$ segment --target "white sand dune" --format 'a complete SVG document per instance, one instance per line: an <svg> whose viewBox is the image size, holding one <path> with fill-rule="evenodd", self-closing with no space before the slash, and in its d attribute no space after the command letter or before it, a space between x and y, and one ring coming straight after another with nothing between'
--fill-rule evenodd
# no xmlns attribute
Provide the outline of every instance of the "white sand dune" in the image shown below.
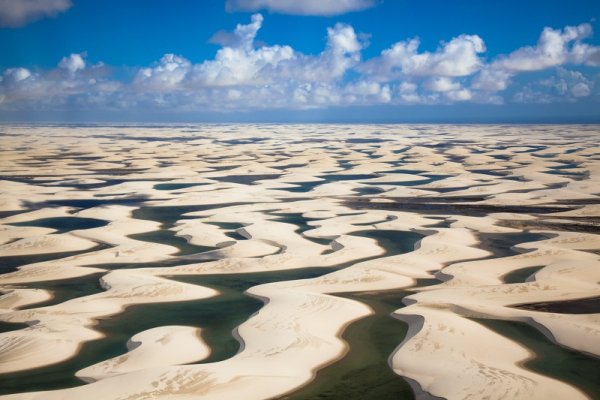
<svg viewBox="0 0 600 400"><path fill-rule="evenodd" d="M126 354L112 358L78 371L76 375L87 381L93 381L141 370L170 365L186 364L203 360L210 354L210 349L201 339L201 329L187 326L162 326L138 333L131 338L127 345L129 350Z"/></svg>
<svg viewBox="0 0 600 400"><path fill-rule="evenodd" d="M566 381L535 372L525 362L536 355L516 339L489 329L480 320L500 320L528 324L557 345L600 358L600 320L597 313L552 312L555 303L597 297L600 289L600 236L598 232L600 167L597 126L522 126L276 125L267 127L249 124L188 127L80 127L65 135L61 127L5 127L14 136L0 136L0 168L6 180L0 180L0 255L7 263L18 257L55 254L60 258L18 266L0 275L0 322L29 323L28 327L0 333L0 375L65 362L90 341L103 339L98 320L120 317L129 306L206 299L220 294L213 289L174 280L176 276L248 274L298 270L298 277L309 270L311 278L280 281L249 287L247 293L265 304L231 332L240 343L240 352L222 361L196 364L214 351L201 335L211 322L195 315L186 326L160 326L134 334L124 354L92 362L75 373L88 384L73 388L0 396L4 399L253 399L276 398L311 383L316 371L341 359L349 347L340 337L348 325L375 312L362 303L334 295L347 292L413 291L393 315L409 323L408 336L396 338L398 346L388 357L393 372L408 378L417 396L504 399L586 398L586 394ZM58 217L96 218L109 222L104 226L58 233L49 228L15 226L10 224ZM412 251L390 256L388 244L359 234L376 230L423 234ZM77 294L45 307L35 306L69 290L51 283L68 279L72 283L96 273L103 290ZM213 250L181 257L170 234ZM515 238L511 255L499 256L492 252L495 241L481 239L510 237ZM149 206L159 215L174 215L167 225L136 217L136 210ZM524 232L543 235L541 240L517 239ZM129 140L123 146L123 137L153 136L154 140ZM68 200L87 200L91 207L77 207ZM158 184L203 184L173 189ZM58 253L74 251L82 253L64 258ZM266 179L244 183L254 174ZM547 303L547 311L528 305ZM152 235L169 228L169 235ZM431 182L425 175L441 176Z"/></svg>
<svg viewBox="0 0 600 400"><path fill-rule="evenodd" d="M106 291L93 295L77 298L52 306L5 313L0 316L3 321L10 322L31 323L30 327L22 330L0 333L0 356L4 360L0 368L3 373L17 371L58 363L75 355L83 342L102 338L102 334L93 329L95 321L99 318L117 314L129 305L158 302L180 301L210 297L217 294L214 290L151 276L131 270L110 272L101 279Z"/></svg>

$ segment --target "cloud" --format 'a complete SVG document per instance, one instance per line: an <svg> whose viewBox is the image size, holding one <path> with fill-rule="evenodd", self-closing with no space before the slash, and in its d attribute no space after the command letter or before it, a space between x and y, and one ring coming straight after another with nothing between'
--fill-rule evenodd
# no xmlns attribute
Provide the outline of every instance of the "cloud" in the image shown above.
<svg viewBox="0 0 600 400"><path fill-rule="evenodd" d="M273 109L320 109L329 107L419 104L424 105L460 103L464 102L500 104L506 102L574 102L596 95L600 74L591 72L598 64L598 47L586 43L592 32L587 24L561 29L545 28L535 46L525 46L487 61L484 55L486 48L483 39L476 35L462 34L440 44L434 51L420 51L418 38L396 42L376 56L365 61L362 54L367 45L364 34L357 33L351 25L338 23L327 28L322 52L309 55L283 44L265 44L257 40L264 21L263 15L253 14L247 24L239 24L230 32L221 31L212 40L220 46L213 58L195 64L183 55L166 54L154 63L135 70L131 79L115 78L127 75L100 64L91 64L84 54L71 54L61 59L55 68L46 71L35 68L8 68L0 74L0 110L48 110L72 107L117 110L163 110L167 112L224 111L243 111Z"/></svg>
<svg viewBox="0 0 600 400"><path fill-rule="evenodd" d="M520 90L515 93L513 97L514 101L524 103L548 103L561 101L574 102L581 98L587 97L591 95L594 88L594 82L579 71L569 70L561 67L557 69L555 74L549 78L536 81L527 84Z"/></svg>
<svg viewBox="0 0 600 400"><path fill-rule="evenodd" d="M231 35L227 45L218 50L214 60L209 60L194 66L190 72L189 80L192 86L225 86L259 84L271 81L275 78L261 72L266 70L275 71L280 63L295 57L294 50L289 46L263 46L259 48L254 48L254 41L258 32L262 26L263 18L259 13L251 16L251 22L246 25L239 24Z"/></svg>
<svg viewBox="0 0 600 400"><path fill-rule="evenodd" d="M69 73L73 74L80 70L85 69L86 64L82 54L72 54L67 57L62 58L58 65L59 67L64 69L68 71Z"/></svg>
<svg viewBox="0 0 600 400"><path fill-rule="evenodd" d="M483 63L478 55L486 50L483 40L478 35L461 35L443 44L434 52L417 52L420 44L419 39L412 39L395 43L391 48L383 50L380 56L371 60L363 66L362 70L366 73L378 76L382 80L392 80L400 77L427 76L457 77L470 75L480 69Z"/></svg>
<svg viewBox="0 0 600 400"><path fill-rule="evenodd" d="M105 106L114 100L115 93L123 89L124 85L106 77L107 70L102 63L87 67L83 54L72 54L61 59L56 68L44 72L34 71L24 68L10 68L4 71L0 77L0 96L3 100L2 105L5 109L25 108L31 110L58 107L70 102L81 102L89 105L101 98L106 99L101 103Z"/></svg>
<svg viewBox="0 0 600 400"><path fill-rule="evenodd" d="M534 71L562 65L569 63L575 63L579 64L585 63L590 54L591 46L583 45L579 42L592 34L592 28L590 24L582 24L578 26L568 26L561 30L555 30L548 27L544 28L536 46L529 46L523 47L511 53L505 57L501 57L495 62L492 67L512 72Z"/></svg>
<svg viewBox="0 0 600 400"><path fill-rule="evenodd" d="M255 38L262 25L263 18L259 13L252 16L250 24L245 25L241 24L228 36L227 45L218 50L214 59L190 67L189 63L185 65L186 83L192 87L216 87L246 85L263 85L286 81L303 82L329 82L343 77L345 73L360 62L360 51L363 47L352 27L344 24L339 24L327 29L327 41L324 51L316 56L308 56L297 52L289 46L274 45L255 47ZM163 71L163 75L175 73L172 71ZM150 72L144 69L144 73Z"/></svg>
<svg viewBox="0 0 600 400"><path fill-rule="evenodd" d="M47 17L54 17L60 13L69 9L72 5L71 0L0 0L0 27L18 27L23 26L31 22Z"/></svg>
<svg viewBox="0 0 600 400"><path fill-rule="evenodd" d="M24 68L10 68L5 71L4 75L4 79L8 82L12 81L15 82L19 82L24 80L30 77L31 73L28 69Z"/></svg>
<svg viewBox="0 0 600 400"><path fill-rule="evenodd" d="M265 10L275 13L297 15L332 16L344 14L349 12L360 11L371 7L375 5L375 0L227 0L225 5L228 12L237 11L252 11Z"/></svg>
<svg viewBox="0 0 600 400"><path fill-rule="evenodd" d="M138 71L133 82L133 86L137 89L141 89L145 91L164 91L175 90L178 86L185 78L191 67L191 63L185 58L171 54L165 54L153 67L143 68Z"/></svg>
<svg viewBox="0 0 600 400"><path fill-rule="evenodd" d="M592 26L586 23L576 26L568 26L563 29L553 29L549 27L544 28L535 46L528 46L522 47L504 56L500 56L490 64L485 67L474 81L473 88L491 92L505 90L508 86L512 77L518 74L539 71L569 65L600 66L600 47L581 42L592 35ZM532 97L524 93L516 97L520 99Z"/></svg>
<svg viewBox="0 0 600 400"><path fill-rule="evenodd" d="M448 92L460 89L461 85L449 78L445 77L437 77L427 81L424 86L430 91L439 92Z"/></svg>

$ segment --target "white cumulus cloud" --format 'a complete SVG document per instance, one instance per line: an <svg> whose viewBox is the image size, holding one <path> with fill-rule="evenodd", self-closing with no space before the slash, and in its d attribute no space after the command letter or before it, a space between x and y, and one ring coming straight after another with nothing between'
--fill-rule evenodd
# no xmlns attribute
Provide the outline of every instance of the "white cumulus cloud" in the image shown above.
<svg viewBox="0 0 600 400"><path fill-rule="evenodd" d="M185 58L171 54L165 54L153 67L144 68L140 69L136 75L133 82L134 87L142 89L144 91L167 91L177 89L178 85L183 81L190 69L191 63Z"/></svg>
<svg viewBox="0 0 600 400"><path fill-rule="evenodd" d="M501 104L506 101L521 102L572 102L597 96L600 76L594 68L600 65L599 47L588 43L592 33L588 24L560 29L545 28L535 46L525 46L505 55L487 59L485 42L477 35L462 34L440 44L437 49L430 51L419 50L419 39L409 39L396 42L371 59L363 60L364 34L358 34L352 26L341 23L332 24L326 31L322 51L315 54L305 54L285 44L265 44L258 39L265 18L255 13L247 23L238 24L231 32L220 31L211 41L220 45L213 58L196 63L191 62L185 55L167 54L155 62L134 71L131 79L115 78L127 73L112 74L116 69L89 62L85 53L65 55L53 69L25 68L9 68L0 73L0 109L51 109L68 105L121 110L164 110L170 112L219 111L242 111L266 109L311 109L328 107L417 104L450 104L464 102Z"/></svg>
<svg viewBox="0 0 600 400"><path fill-rule="evenodd" d="M584 63L589 55L590 46L582 47L580 41L588 37L592 34L592 27L588 24L582 24L578 26L568 26L561 30L556 30L548 27L544 28L536 46L529 46L523 47L500 59L494 62L494 67L512 72L533 71L545 69L550 67L559 66L571 62Z"/></svg>
<svg viewBox="0 0 600 400"><path fill-rule="evenodd" d="M218 50L214 60L208 60L193 67L190 78L192 85L197 86L221 86L244 85L264 83L273 80L269 75L260 72L267 70L272 71L283 61L293 59L295 55L294 50L289 46L263 46L256 49L254 43L257 33L262 26L263 18L261 14L255 14L251 17L251 21L248 25L238 24L232 35L228 45Z"/></svg>
<svg viewBox="0 0 600 400"><path fill-rule="evenodd" d="M429 80L425 82L424 86L429 90L437 92L446 92L455 91L461 88L461 85L453 80L447 77L437 77Z"/></svg>
<svg viewBox="0 0 600 400"><path fill-rule="evenodd" d="M483 40L478 35L461 35L443 44L434 52L418 52L420 43L418 39L413 39L396 43L390 48L383 51L380 56L371 60L363 66L363 71L377 76L381 79L393 80L401 76L434 76L457 77L470 75L479 70L483 63L478 55L486 50Z"/></svg>
<svg viewBox="0 0 600 400"><path fill-rule="evenodd" d="M511 78L517 74L538 71L569 65L579 65L600 66L600 47L581 42L592 35L592 26L586 23L576 26L568 26L563 29L553 29L549 27L544 28L535 46L524 46L507 55L498 57L495 61L485 67L473 83L473 88L492 92L506 89L509 84ZM517 98L529 98L535 95L523 94Z"/></svg>
<svg viewBox="0 0 600 400"><path fill-rule="evenodd" d="M67 57L62 58L59 63L59 67L64 69L68 71L69 73L73 74L80 70L85 69L86 65L82 54L72 54Z"/></svg>

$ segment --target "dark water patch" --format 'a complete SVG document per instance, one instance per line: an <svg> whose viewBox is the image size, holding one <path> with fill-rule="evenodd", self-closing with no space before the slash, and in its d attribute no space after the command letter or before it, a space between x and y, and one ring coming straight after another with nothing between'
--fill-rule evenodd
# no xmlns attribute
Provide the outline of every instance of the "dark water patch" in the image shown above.
<svg viewBox="0 0 600 400"><path fill-rule="evenodd" d="M435 180L429 179L422 179L424 180L404 181L397 181L375 182L365 182L365 184L374 185L380 185L401 186L407 186L405 187L417 186L431 183Z"/></svg>
<svg viewBox="0 0 600 400"><path fill-rule="evenodd" d="M240 223L230 222L205 222L208 224L214 225L226 231L225 235L237 241L243 240L247 240L248 238L244 236L237 232L237 229L243 228L245 225Z"/></svg>
<svg viewBox="0 0 600 400"><path fill-rule="evenodd" d="M14 331L22 329L27 328L29 325L25 323L16 323L10 322L0 321L0 333L2 333Z"/></svg>
<svg viewBox="0 0 600 400"><path fill-rule="evenodd" d="M406 253L414 250L415 243L422 239L425 235L416 232L408 231L402 231L377 229L375 230L368 230L353 232L350 234L353 236L357 236L364 237L376 240L380 247L385 248L385 254L381 257L388 257Z"/></svg>
<svg viewBox="0 0 600 400"><path fill-rule="evenodd" d="M27 210L16 210L0 211L0 219L7 218L16 215L24 213L31 211L32 210L25 209Z"/></svg>
<svg viewBox="0 0 600 400"><path fill-rule="evenodd" d="M83 155L79 156L71 156L70 158L72 159L84 161L96 161L102 159L103 159L107 156L94 156Z"/></svg>
<svg viewBox="0 0 600 400"><path fill-rule="evenodd" d="M528 277L529 278L538 271L545 267L543 266L534 266L530 267L520 268L510 272L506 274L502 277L504 283L510 284L523 283L527 282Z"/></svg>
<svg viewBox="0 0 600 400"><path fill-rule="evenodd" d="M102 250L113 246L106 244L99 244L96 246L85 250L62 252L53 253L35 254L15 256L4 256L0 257L0 274L3 274L16 271L18 267L30 264L48 261L57 260L64 258Z"/></svg>
<svg viewBox="0 0 600 400"><path fill-rule="evenodd" d="M371 209L397 211L406 211L417 212L425 214L442 214L476 216L485 216L490 213L507 212L521 214L541 214L570 211L575 207L561 206L545 206L511 205L473 204L462 204L462 202L469 201L474 202L484 200L485 198L477 196L467 198L463 197L459 198L390 198L396 202L392 203L369 202L370 200L362 198L347 198L344 204L349 207L358 210L367 210Z"/></svg>
<svg viewBox="0 0 600 400"><path fill-rule="evenodd" d="M544 240L548 239L548 236L536 233L524 232L516 232L514 233L478 233L477 236L480 241L478 248L492 252L495 257L507 257L520 254L525 251L520 251L514 248L514 246L519 244Z"/></svg>
<svg viewBox="0 0 600 400"><path fill-rule="evenodd" d="M235 222L205 222L206 224L218 226L220 228L224 230L234 230L242 228L245 226L244 224Z"/></svg>
<svg viewBox="0 0 600 400"><path fill-rule="evenodd" d="M323 245L330 245L332 239L316 238L303 235L303 232L317 228L308 224L308 222L313 221L317 221L321 219L315 218L310 218L304 217L302 213L278 213L272 212L266 214L272 215L277 217L272 220L284 223L296 225L297 226L296 233L300 235L304 238L315 243Z"/></svg>
<svg viewBox="0 0 600 400"><path fill-rule="evenodd" d="M346 139L345 142L348 143L354 144L371 143L381 143L388 142L392 141L390 139L376 138L352 138L350 139Z"/></svg>
<svg viewBox="0 0 600 400"><path fill-rule="evenodd" d="M173 256L182 256L200 253L217 249L218 248L207 246L202 246L189 243L184 237L177 236L175 232L170 230L179 220L185 219L184 214L191 212L202 211L212 209L243 204L247 203L229 203L227 204L197 205L187 206L162 206L142 207L133 211L132 217L136 219L149 220L161 223L161 227L159 230L131 235L129 237L133 239L173 246L179 249L178 253Z"/></svg>
<svg viewBox="0 0 600 400"><path fill-rule="evenodd" d="M129 181L124 179L102 179L102 182L90 183L78 183L66 181L62 182L55 182L51 185L43 185L49 187L65 187L74 188L80 190L88 190L107 187L123 183Z"/></svg>
<svg viewBox="0 0 600 400"><path fill-rule="evenodd" d="M272 168L280 170L285 170L298 168L303 167L307 165L306 163L297 163L295 164L289 164L276 166L272 166Z"/></svg>
<svg viewBox="0 0 600 400"><path fill-rule="evenodd" d="M430 287L442 283L442 281L438 279L434 278L419 278L415 279L415 284L412 288L417 288ZM408 289L406 290L410 290L412 289Z"/></svg>
<svg viewBox="0 0 600 400"><path fill-rule="evenodd" d="M571 154L581 150L585 150L585 148L583 147L578 147L576 148L572 148L565 151L565 154Z"/></svg>
<svg viewBox="0 0 600 400"><path fill-rule="evenodd" d="M127 192L123 193L100 193L94 194L94 197L103 198L113 197L112 198L118 197L127 196L131 194L131 192Z"/></svg>
<svg viewBox="0 0 600 400"><path fill-rule="evenodd" d="M354 167L355 164L352 162L348 160L337 160L338 166L344 170L348 170Z"/></svg>
<svg viewBox="0 0 600 400"><path fill-rule="evenodd" d="M93 138L105 139L109 139L119 141L125 140L147 142L186 142L201 139L209 139L208 137L202 136L143 136L121 135L92 135Z"/></svg>
<svg viewBox="0 0 600 400"><path fill-rule="evenodd" d="M475 169L467 171L469 172L479 174L483 174L498 177L504 177L509 174L510 174L510 172L505 170L487 169Z"/></svg>
<svg viewBox="0 0 600 400"><path fill-rule="evenodd" d="M405 168L398 168L400 169L388 170L390 171L385 171L386 174L391 173L398 173L409 174L418 175L423 173L427 171L422 170Z"/></svg>
<svg viewBox="0 0 600 400"><path fill-rule="evenodd" d="M400 149L392 150L392 153L396 154L400 154L405 152L410 149L411 149L411 146L408 146Z"/></svg>
<svg viewBox="0 0 600 400"><path fill-rule="evenodd" d="M570 300L544 302L524 304L514 305L512 307L529 310L536 311L556 313L567 314L589 314L600 313L600 297L594 297L588 298Z"/></svg>
<svg viewBox="0 0 600 400"><path fill-rule="evenodd" d="M253 137L249 138L237 139L225 140L221 140L216 142L221 143L228 145L239 145L257 143L265 142L265 141L269 140L269 138L263 137Z"/></svg>
<svg viewBox="0 0 600 400"><path fill-rule="evenodd" d="M547 159L554 158L557 154L557 153L539 154L532 153L531 155L538 158L542 158Z"/></svg>
<svg viewBox="0 0 600 400"><path fill-rule="evenodd" d="M98 198L90 199L69 199L51 200L41 203L35 203L36 208L42 208L48 206L62 206L86 209L100 206L115 205L133 205L131 206L139 205L149 199L145 196L138 197L117 198L109 199L102 199Z"/></svg>
<svg viewBox="0 0 600 400"><path fill-rule="evenodd" d="M102 175L128 175L138 173L145 171L146 171L150 168L108 168L106 169L90 169L91 172L92 170L95 174Z"/></svg>
<svg viewBox="0 0 600 400"><path fill-rule="evenodd" d="M572 169L579 168L579 167L581 163L577 162L568 161L560 160L555 160L558 162L562 164L563 165L554 166L549 168L556 169Z"/></svg>
<svg viewBox="0 0 600 400"><path fill-rule="evenodd" d="M523 176L507 175L508 176L504 176L502 179L515 181L520 182L529 182L531 181Z"/></svg>
<svg viewBox="0 0 600 400"><path fill-rule="evenodd" d="M516 153L533 153L535 152L544 150L548 148L547 146L539 145L524 145L526 146L520 145L516 145L507 147L528 147L528 150L516 151ZM534 154L535 155L537 156L538 155Z"/></svg>
<svg viewBox="0 0 600 400"><path fill-rule="evenodd" d="M327 183L326 181L311 181L309 182L297 182L289 183L295 186L284 188L276 188L273 190L280 190L295 193L305 193L310 191L316 187L321 185Z"/></svg>
<svg viewBox="0 0 600 400"><path fill-rule="evenodd" d="M70 159L81 159L81 158L85 159L87 158L89 153L73 152L65 152L61 154L48 155L44 156L38 156L37 155L36 160L47 161L59 160ZM97 158L101 158L103 157L99 157Z"/></svg>
<svg viewBox="0 0 600 400"><path fill-rule="evenodd" d="M503 220L499 222L499 225L523 230L531 229L546 230L567 231L572 232L591 233L596 234L600 233L600 220L597 218L586 218L560 217L562 221L555 221L549 217L544 219L528 220ZM563 222L563 218L565 219L573 222Z"/></svg>
<svg viewBox="0 0 600 400"><path fill-rule="evenodd" d="M574 199L563 201L561 202L567 205L594 205L599 203L600 201L600 197L596 197L594 198ZM567 217L566 218L575 219L581 218L579 217ZM565 217L561 216L557 218L565 218ZM596 196L600 196L600 193L596 195Z"/></svg>
<svg viewBox="0 0 600 400"><path fill-rule="evenodd" d="M276 179L282 176L281 174L260 174L258 175L233 175L218 177L210 177L209 179L218 181L223 182L235 183L240 184L249 185L253 184L258 181Z"/></svg>
<svg viewBox="0 0 600 400"><path fill-rule="evenodd" d="M451 155L446 154L445 157L451 162L462 164L466 158L465 156Z"/></svg>
<svg viewBox="0 0 600 400"><path fill-rule="evenodd" d="M415 399L414 395L408 383L401 377L395 374L388 363L388 357L405 337L408 329L407 323L394 318L389 314L404 306L402 299L411 292L398 290L396 291L335 294L337 296L361 302L372 308L375 313L350 324L341 337L349 344L349 349L342 359L318 371L313 381L296 391L280 397L280 399L298 400L303 399L367 399L377 400L384 399Z"/></svg>
<svg viewBox="0 0 600 400"><path fill-rule="evenodd" d="M109 223L109 221L91 218L73 217L54 217L52 218L48 218L12 223L9 225L28 227L39 227L55 229L57 234L77 230L90 229L105 226Z"/></svg>
<svg viewBox="0 0 600 400"><path fill-rule="evenodd" d="M330 141L330 139L316 138L307 138L300 140L292 141L291 144L314 143L325 143ZM328 147L323 147L326 149L331 149Z"/></svg>
<svg viewBox="0 0 600 400"><path fill-rule="evenodd" d="M491 157L492 157L499 160L504 161L508 161L512 158L511 157L510 155L506 155L500 154L498 155L491 155Z"/></svg>
<svg viewBox="0 0 600 400"><path fill-rule="evenodd" d="M202 183L163 183L154 185L153 188L157 190L167 190L165 191L175 190L192 187L197 186L207 185L210 183L204 182Z"/></svg>
<svg viewBox="0 0 600 400"><path fill-rule="evenodd" d="M154 243L158 243L175 247L180 251L171 255L176 256L182 256L200 253L217 249L216 247L196 245L188 242L188 240L181 236L177 236L175 232L165 229L131 235L127 236L132 239L137 240Z"/></svg>
<svg viewBox="0 0 600 400"><path fill-rule="evenodd" d="M469 147L468 149L470 153L475 154L484 154L488 152L490 150L485 149L481 149L472 147Z"/></svg>
<svg viewBox="0 0 600 400"><path fill-rule="evenodd" d="M551 170L544 171L544 174L545 173L553 175L563 176L568 178L572 178L577 180L581 180L585 179L589 177L589 171L581 172L574 172L566 170L560 169L555 169Z"/></svg>
<svg viewBox="0 0 600 400"><path fill-rule="evenodd" d="M163 229L167 229L173 227L178 220L189 218L199 218L197 217L188 217L183 214L194 212L205 211L218 208L225 208L240 205L251 204L246 202L236 202L234 203L206 204L202 205L172 206L146 206L133 210L132 217L136 219L148 220L161 223Z"/></svg>
<svg viewBox="0 0 600 400"><path fill-rule="evenodd" d="M0 181L2 180L27 184L41 186L39 185L50 184L57 182L56 179L47 179L50 177L56 177L49 175L41 175L37 176L29 175L0 175Z"/></svg>
<svg viewBox="0 0 600 400"><path fill-rule="evenodd" d="M237 241L246 240L248 240L248 238L235 231L233 231L225 233L225 235Z"/></svg>
<svg viewBox="0 0 600 400"><path fill-rule="evenodd" d="M600 359L592 357L580 352L562 347L552 342L536 329L523 322L508 321L489 319L472 319L503 336L510 338L532 351L536 356L524 363L524 367L541 374L570 384L587 393L590 397L595 399L600 398Z"/></svg>
<svg viewBox="0 0 600 400"><path fill-rule="evenodd" d="M433 188L429 187L427 188L423 188L423 190L432 191L432 192L441 193L450 193L462 190L470 189L470 188L479 186L481 185L474 185L472 186L449 187L445 187Z"/></svg>
<svg viewBox="0 0 600 400"><path fill-rule="evenodd" d="M444 142L428 143L421 143L419 146L427 148L435 149L444 151L448 149L454 148L454 144L450 141L442 141Z"/></svg>
<svg viewBox="0 0 600 400"><path fill-rule="evenodd" d="M570 183L568 182L557 182L559 183L555 183L545 184L545 185L547 189L554 189L552 190L560 189L565 187Z"/></svg>
<svg viewBox="0 0 600 400"><path fill-rule="evenodd" d="M328 174L326 175L319 175L318 178L324 179L324 183L335 182L339 181L360 180L366 180L382 176L378 174Z"/></svg>
<svg viewBox="0 0 600 400"><path fill-rule="evenodd" d="M21 284L18 286L27 288L49 290L52 294L52 298L42 302L19 308L21 310L51 306L62 303L66 301L103 292L104 290L100 284L100 278L106 273L100 272L84 276L60 280L36 282Z"/></svg>
<svg viewBox="0 0 600 400"><path fill-rule="evenodd" d="M240 166L238 163L237 165L233 165L217 166L209 166L207 167L214 171L224 171L231 170ZM202 173L204 172L199 172Z"/></svg>
<svg viewBox="0 0 600 400"><path fill-rule="evenodd" d="M381 155L379 155L374 152L376 151L362 151L363 154L367 154L368 158L372 160L378 159L384 157Z"/></svg>
<svg viewBox="0 0 600 400"><path fill-rule="evenodd" d="M360 187L352 190L356 192L360 195L374 195L384 193L386 192L386 190L379 187Z"/></svg>
<svg viewBox="0 0 600 400"><path fill-rule="evenodd" d="M275 190L281 190L291 192L296 192L303 193L308 192L317 187L321 185L333 182L342 181L361 180L366 180L374 178L381 176L380 174L328 174L326 175L320 175L317 177L323 180L319 181L299 182L291 182L289 183L295 185L294 187L286 188L278 188Z"/></svg>

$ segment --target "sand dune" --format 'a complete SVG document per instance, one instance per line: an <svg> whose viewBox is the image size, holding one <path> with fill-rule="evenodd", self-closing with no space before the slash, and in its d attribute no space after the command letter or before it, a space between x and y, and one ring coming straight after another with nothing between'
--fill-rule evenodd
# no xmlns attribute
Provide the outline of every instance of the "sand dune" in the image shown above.
<svg viewBox="0 0 600 400"><path fill-rule="evenodd" d="M592 360L600 358L600 321L596 301L600 288L600 237L598 230L600 169L597 126L527 126L273 125L179 127L80 127L65 135L62 127L5 127L14 136L0 136L0 268L0 320L6 328L0 334L0 379L15 375L24 393L6 390L5 399L187 399L278 398L318 381L323 367L335 368L351 349L342 336L350 324L379 312L346 294L398 295L393 316L408 323L408 333L395 339L398 347L380 356L398 376L407 378L417 397L510 399L591 398L598 383L534 369L530 363L541 354L511 330L502 331L498 326L529 326L560 349L569 349ZM169 302L182 314L176 322L128 333L128 347L86 361L83 346L108 340L101 323L126 318L129 307L151 307ZM82 379L81 386L69 388L35 377L28 383L27 371L46 366L65 367L73 357L85 358L70 373ZM215 323L235 323L215 341ZM217 318L202 308L203 303L222 308ZM239 351L222 352L227 338Z"/></svg>

